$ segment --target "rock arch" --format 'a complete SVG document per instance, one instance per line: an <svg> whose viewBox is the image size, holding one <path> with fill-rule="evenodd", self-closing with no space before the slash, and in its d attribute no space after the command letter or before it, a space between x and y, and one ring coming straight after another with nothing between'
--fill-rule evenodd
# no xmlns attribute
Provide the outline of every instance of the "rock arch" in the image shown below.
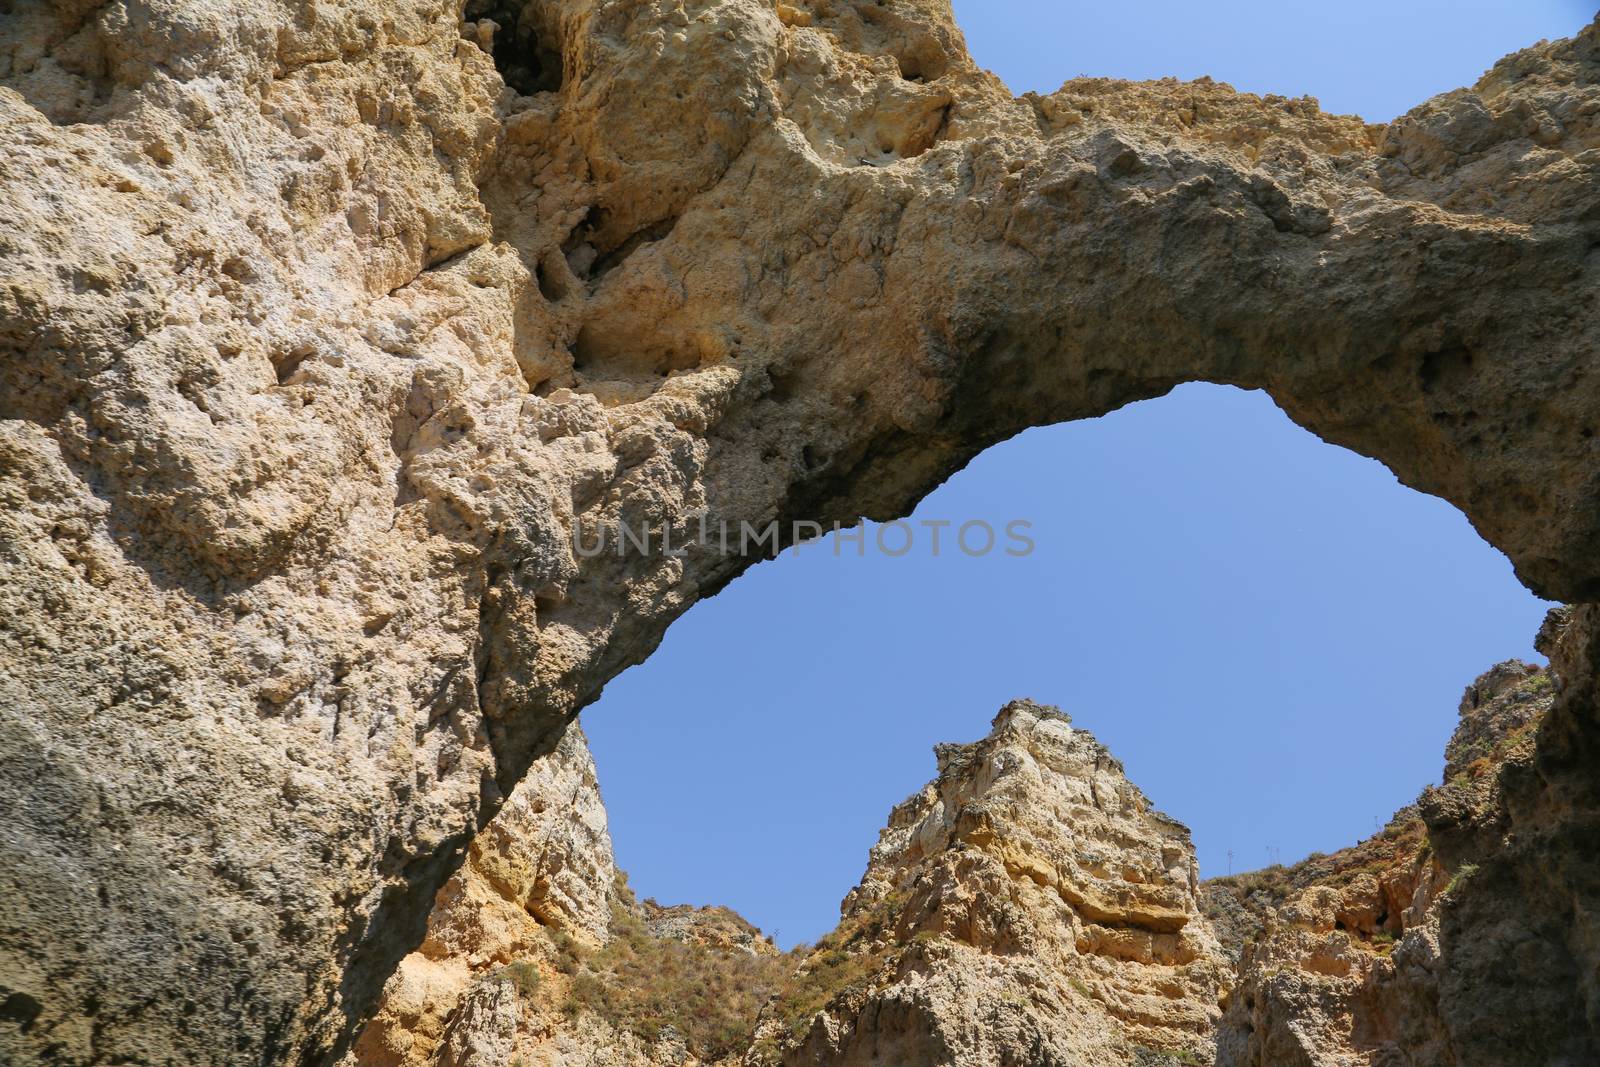
<svg viewBox="0 0 1600 1067"><path fill-rule="evenodd" d="M0 1045L17 1059L314 1062L344 1046L476 828L603 681L650 651L671 619L754 561L695 546L682 556L579 559L568 537L579 521L682 522L700 510L735 521L891 517L988 444L1030 425L1094 415L1194 379L1262 388L1317 435L1382 460L1406 483L1454 501L1538 593L1584 605L1600 596L1600 489L1595 476L1597 29L1508 57L1474 88L1436 98L1385 128L1209 83L1081 81L1018 100L973 65L941 0L645 3L640 0L532 0L517 24L538 27L540 75L509 88L494 67L494 27L462 24L460 3L115 3L62 15L40 0L19 0L0 88L0 125L13 148L0 163L0 456L4 776L7 933L0 951ZM1538 773L1505 797L1517 847L1502 857L1552 911L1588 908L1578 842L1595 813L1592 609L1580 606L1557 651L1568 694L1546 728ZM52 110L30 36L96 42L96 124L73 124L77 97ZM1597 992L1582 984L1555 1014L1592 1020ZM1469 1001L1490 962L1467 963L1450 979ZM1576 930L1558 952L1593 958Z"/></svg>

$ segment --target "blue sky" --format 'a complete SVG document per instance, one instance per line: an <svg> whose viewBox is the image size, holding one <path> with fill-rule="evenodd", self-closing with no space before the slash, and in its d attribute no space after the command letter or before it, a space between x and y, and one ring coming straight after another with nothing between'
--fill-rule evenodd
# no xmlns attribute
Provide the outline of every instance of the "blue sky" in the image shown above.
<svg viewBox="0 0 1600 1067"><path fill-rule="evenodd" d="M1594 17L1597 4L1573 0L1404 0L1311 3L1304 0L1182 0L1123 0L1119 3L1005 0L957 0L954 6L976 61L1000 75L1014 92L1054 92L1066 78L1082 75L1139 78L1210 76L1248 92L1317 96L1325 110L1358 114L1371 121L1388 121L1431 96L1471 83L1501 56L1542 39L1570 36Z"/></svg>
<svg viewBox="0 0 1600 1067"><path fill-rule="evenodd" d="M1192 827L1205 876L1264 866L1272 848L1286 861L1352 844L1437 777L1463 686L1496 660L1534 657L1530 641L1545 610L1453 507L1403 487L1379 464L1326 444L1290 423L1264 394L1193 384L1099 419L1035 430L990 450L924 501L912 518L1032 522L1036 550L1025 559L918 550L904 557L837 555L825 543L759 566L684 616L648 663L624 673L582 717L596 756L618 856L638 892L664 902L727 903L788 945L830 930L891 807L933 775L932 744L979 738L1002 702L1023 695L1060 706L1108 745L1159 807ZM1593 11L1571 2L1271 4L1260 2L1077 4L962 0L956 6L975 56L1016 90L1050 90L1074 74L1211 76L1248 90L1320 97L1325 107L1386 120L1433 93L1468 83L1505 51L1580 28Z"/></svg>

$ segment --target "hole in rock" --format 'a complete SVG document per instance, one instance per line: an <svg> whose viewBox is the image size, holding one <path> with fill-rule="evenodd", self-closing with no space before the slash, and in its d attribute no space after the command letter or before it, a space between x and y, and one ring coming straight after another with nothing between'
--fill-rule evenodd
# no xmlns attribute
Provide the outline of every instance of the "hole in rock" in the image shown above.
<svg viewBox="0 0 1600 1067"><path fill-rule="evenodd" d="M520 3L516 0L467 0L463 14L464 21L479 24L478 39L481 44L485 41L483 21L488 20L496 25L489 48L497 69L508 86L523 96L559 90L563 79L561 51L539 16L539 4L535 2Z"/></svg>
<svg viewBox="0 0 1600 1067"><path fill-rule="evenodd" d="M830 931L892 807L934 777L933 744L982 737L999 706L1020 695L1059 705L1105 744L1158 808L1192 826L1202 878L1255 869L1366 839L1439 773L1463 689L1497 660L1527 658L1544 609L1451 506L1402 487L1382 466L1321 442L1293 425L1262 395L1191 385L1101 419L1032 431L988 451L921 504L911 520L1029 519L1036 550L1024 558L919 549L904 556L833 554L834 537L758 566L680 619L648 662L618 677L583 717L602 781L617 858L641 897L732 906L786 946ZM1163 2L1150 9L955 0L976 63L996 69L1016 91L1054 92L1065 75L1217 77L1247 90L1318 95L1327 109L1383 119L1472 80L1516 43L1569 35L1589 14L1546 0L1501 5L1466 21L1391 5L1339 20L1256 4L1256 19L1218 19L1210 8ZM942 51L909 47L895 4L847 5L910 82L943 75ZM562 246L576 278L586 279L603 254L598 212ZM1339 924L1373 938L1394 927L1393 911L1338 917ZM796 372L774 372L769 399L777 405L808 394ZM805 442L775 442L760 461L793 467ZM581 353L590 363L619 360L588 337ZM1354 76L1347 57L1357 54L1384 77ZM1434 374L1465 370L1443 347ZM861 157L884 145L863 139Z"/></svg>
<svg viewBox="0 0 1600 1067"><path fill-rule="evenodd" d="M535 279L541 295L547 300L553 303L563 300L569 291L565 273L561 271L553 255L548 254L535 264Z"/></svg>
<svg viewBox="0 0 1600 1067"><path fill-rule="evenodd" d="M309 346L300 346L290 351L281 354L273 360L275 376L278 385L283 386L289 384L298 370L307 358L315 354L315 349Z"/></svg>
<svg viewBox="0 0 1600 1067"><path fill-rule="evenodd" d="M597 206L590 206L582 219L569 233L561 245L561 250L568 264L570 272L577 278L587 278L599 253L593 244L597 232L604 224L605 212Z"/></svg>
<svg viewBox="0 0 1600 1067"><path fill-rule="evenodd" d="M597 761L618 859L642 897L731 906L785 945L817 939L838 921L837 901L855 885L891 808L933 777L932 745L981 738L999 707L1020 696L1059 706L1107 746L1158 809L1190 826L1205 879L1336 850L1371 835L1438 776L1463 689L1497 661L1535 658L1530 644L1547 607L1518 584L1509 565L1451 505L1402 486L1382 465L1321 441L1289 421L1264 394L1196 384L1097 419L1031 431L987 451L923 502L908 520L921 539L900 557L877 552L871 527L864 556L834 536L757 566L675 624L652 659L620 676L582 717ZM958 528L973 519L997 531L997 550L971 557L957 547ZM1006 522L1029 521L1032 554L1007 556ZM950 520L934 557L922 521Z"/></svg>
<svg viewBox="0 0 1600 1067"><path fill-rule="evenodd" d="M1353 0L1330 13L1243 0L1228 4L1229 17L1218 17L1218 7L1165 0L1093 8L1034 0L953 0L956 17L974 61L1002 77L1012 92L1055 93L1069 76L1142 80L1174 77L1185 82L1207 76L1249 93L1315 97L1327 113L1359 115L1371 122L1387 122L1433 96L1472 84L1510 50L1538 40L1571 37L1594 17L1594 7L1563 0L1497 0L1474 8L1474 19L1444 18L1442 8L1426 4L1382 4L1372 0Z"/></svg>
<svg viewBox="0 0 1600 1067"><path fill-rule="evenodd" d="M24 993L1 990L7 994L0 1004L0 1020L15 1024L24 1034L28 1031L43 1009L43 1005L36 999Z"/></svg>
<svg viewBox="0 0 1600 1067"><path fill-rule="evenodd" d="M591 269L591 277L596 280L622 264L625 260L641 247L661 240L670 234L677 221L675 216L664 219L640 229L631 234L615 247L601 254L595 261Z"/></svg>

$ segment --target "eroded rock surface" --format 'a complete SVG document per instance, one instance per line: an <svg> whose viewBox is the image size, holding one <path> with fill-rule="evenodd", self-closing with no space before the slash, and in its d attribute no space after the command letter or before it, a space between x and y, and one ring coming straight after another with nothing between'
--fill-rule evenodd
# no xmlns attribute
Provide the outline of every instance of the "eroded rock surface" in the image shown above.
<svg viewBox="0 0 1600 1067"><path fill-rule="evenodd" d="M1154 810L1105 749L1054 709L1019 700L1002 709L986 739L937 748L939 777L893 811L860 884L843 903L841 926L816 946L782 956L754 928L723 908L662 907L606 883L612 918L601 934L564 935L569 919L548 920L538 880L492 877L490 871L536 869L495 858L526 853L547 835L523 814L537 777L522 785L439 897L422 950L404 960L350 1060L350 1067L487 1067L504 1063L654 1065L709 1063L768 1065L887 1063L979 1067L1016 1063L1092 1067L1208 1061L1232 970L1199 907L1197 865L1186 829ZM548 765L582 752L570 733ZM559 864L599 875L604 863Z"/></svg>
<svg viewBox="0 0 1600 1067"><path fill-rule="evenodd" d="M1089 416L1200 379L1267 389L1301 425L1387 463L1404 482L1451 499L1544 595L1578 603L1600 596L1595 367L1600 87L1596 30L1510 56L1473 88L1437 98L1385 128L1321 114L1310 100L1257 99L1213 83L1072 81L1056 94L1017 99L972 63L942 0L537 0L527 3L365 0L9 0L0 23L0 804L0 1056L20 1062L311 1063L339 1055L400 960L420 943L431 902L511 789L608 677L651 652L668 622L768 550L582 556L570 535L621 520L674 527L680 545L697 511L733 524L896 515L983 447L1032 424ZM1538 769L1503 795L1516 843L1487 885L1530 895L1550 957L1549 1004L1524 1024L1597 1017L1590 934L1595 878L1575 847L1597 818L1592 638L1567 637L1572 691L1540 731ZM1449 983L1493 982L1488 952L1454 957ZM1463 902L1461 924L1495 921Z"/></svg>
<svg viewBox="0 0 1600 1067"><path fill-rule="evenodd" d="M1597 1048L1577 970L1594 962L1586 947L1570 955L1543 915L1553 902L1533 900L1493 883L1528 855L1505 814L1508 790L1535 774L1536 738L1564 681L1558 672L1510 660L1488 671L1468 687L1461 701L1459 725L1448 746L1442 785L1426 789L1417 803L1399 812L1381 833L1355 847L1295 864L1207 884L1207 912L1240 953L1239 980L1219 1034L1220 1067L1446 1067L1478 1063L1580 1064L1596 1059ZM1490 957L1499 960L1500 975L1492 982L1460 980ZM1537 1030L1505 1009L1509 1001L1542 1018ZM1566 613L1557 613L1544 631L1547 646L1566 623ZM1536 849L1556 851L1548 840ZM1558 994L1556 984L1575 982ZM1529 873L1524 884L1543 880Z"/></svg>
<svg viewBox="0 0 1600 1067"><path fill-rule="evenodd" d="M635 898L615 866L591 758L579 729L569 728L555 752L540 761L474 843L467 861L438 894L421 948L405 958L385 988L378 1010L344 1060L346 1067L563 1067L680 1067L737 1061L747 1047L759 1007L791 964L750 924L726 908L665 907Z"/></svg>
<svg viewBox="0 0 1600 1067"><path fill-rule="evenodd" d="M575 730L517 793L440 897L422 951L404 961L350 1067L536 1063L809 1065L831 1067L858 1063L1128 1065L1215 1063L1222 1067L1453 1067L1483 1062L1581 1065L1594 1057L1593 1032L1582 1019L1584 948L1539 927L1551 905L1534 906L1493 883L1519 855L1507 824L1508 790L1536 772L1537 738L1567 683L1558 670L1509 660L1466 687L1441 779L1368 841L1296 864L1200 883L1186 829L1152 809L1107 750L1054 709L1021 700L1002 709L986 739L937 748L939 777L894 810L834 933L783 958L747 923L727 911L641 904L616 882L568 895L609 902L610 924L565 935L573 920L550 915L534 865L487 861L487 851L523 855L551 830L526 816L529 795L576 755L591 786L593 777ZM741 1004L708 1029L693 993L709 984ZM1460 981L1460 959L1494 958L1506 976L1498 984ZM1568 611L1553 612L1540 643L1557 654L1574 624ZM1502 1008L1509 995L1548 1024L1535 1032ZM555 863L553 867L610 879L608 862ZM521 879L484 876L510 867ZM570 833L555 848L571 853Z"/></svg>
<svg viewBox="0 0 1600 1067"><path fill-rule="evenodd" d="M939 777L896 809L873 852L862 884L845 900L842 925L801 962L797 979L765 1011L752 1059L795 1067L804 1064L1054 1065L1080 1067L1210 1061L1215 1027L1232 971L1199 908L1197 863L1186 827L1156 812L1102 745L1055 709L1020 700L1002 708L988 737L973 744L938 747Z"/></svg>
<svg viewBox="0 0 1600 1067"><path fill-rule="evenodd" d="M438 892L421 947L403 959L386 986L380 1009L364 1031L355 1052L355 1062L378 1065L466 1062L467 1031L515 1011L536 983L525 979L525 968L549 967L570 944L597 946L608 940L613 907L618 904L616 867L592 760L580 729L574 724L553 753L538 762L489 825L473 841L466 862Z"/></svg>

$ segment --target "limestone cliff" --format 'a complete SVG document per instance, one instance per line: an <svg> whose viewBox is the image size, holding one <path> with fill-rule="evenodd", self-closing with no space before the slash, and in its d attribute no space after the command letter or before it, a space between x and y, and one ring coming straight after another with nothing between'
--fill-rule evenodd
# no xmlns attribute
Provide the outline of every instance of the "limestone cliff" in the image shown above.
<svg viewBox="0 0 1600 1067"><path fill-rule="evenodd" d="M356 1049L358 1062L376 1065L468 1062L463 1044L468 1017L501 1011L501 1000L515 1006L520 986L532 986L529 977L556 958L560 947L570 944L602 945L608 938L618 876L593 764L580 729L569 728L555 752L535 766L487 828L474 839L465 863L438 893L421 947L403 959L385 988L380 1009L366 1028Z"/></svg>
<svg viewBox="0 0 1600 1067"><path fill-rule="evenodd" d="M562 925L533 918L546 907L532 881L489 880L490 854L536 828L523 816L499 828L440 895L423 949L405 960L352 1058L352 1067L594 1063L638 1065L698 1063L992 1065L1012 1063L1090 1067L1188 1062L1209 1055L1231 969L1199 909L1196 864L1186 829L1154 811L1106 750L1057 711L1024 701L1002 708L988 737L973 744L939 746L939 777L893 812L862 881L843 904L841 926L816 946L783 957L742 920L719 909L664 908L613 892L611 926L600 936L561 937ZM499 818L527 808L527 782ZM473 921L475 913L519 919ZM563 760L582 750L564 741Z"/></svg>
<svg viewBox="0 0 1600 1067"><path fill-rule="evenodd" d="M321 1063L340 1056L399 962L420 944L429 907L507 795L610 677L651 652L672 620L767 553L688 537L698 515L729 524L895 517L981 449L1030 425L1093 416L1195 379L1266 389L1297 422L1455 503L1540 593L1577 604L1562 695L1540 735L1533 771L1502 792L1509 841L1480 884L1529 899L1541 1009L1505 1023L1543 1029L1597 1018L1593 867L1580 858L1600 812L1592 602L1600 597L1600 305L1600 33L1537 45L1382 128L1211 82L1073 80L1051 95L1014 97L970 60L945 0L3 0L0 13L0 812L0 1060L174 1064ZM671 530L682 552L578 553L573 533L620 523ZM1447 985L1469 1000L1496 987L1495 960L1456 951ZM1489 849L1487 826L1461 824L1461 848ZM1497 922L1465 895L1459 923ZM1514 1042L1481 1062L1516 1063Z"/></svg>
<svg viewBox="0 0 1600 1067"><path fill-rule="evenodd" d="M1537 737L1565 683L1557 671L1512 661L1493 667L1465 690L1441 780L1366 842L1293 865L1200 883L1187 830L1154 810L1103 746L1057 711L1022 700L1004 707L982 741L937 748L938 777L892 812L859 885L843 902L841 925L817 945L784 956L730 911L639 903L615 877L591 765L575 730L519 789L438 899L422 949L403 962L349 1067L571 1064L835 1067L864 1063L1092 1067L1204 1063L1230 1067L1464 1067L1515 1041L1525 1064L1575 1065L1590 1061L1593 1037L1580 1025L1548 1028L1535 1044L1495 1000L1452 984L1452 960L1488 931L1509 973L1539 941L1522 899L1495 891L1475 899L1495 920L1463 923L1461 914L1506 844L1464 848L1462 826L1500 827L1507 785L1531 771ZM1509 985L1529 1011L1558 1014L1572 999L1560 976ZM1567 612L1554 613L1542 641L1554 649L1571 624Z"/></svg>
<svg viewBox="0 0 1600 1067"><path fill-rule="evenodd" d="M1447 748L1443 785L1426 789L1417 804L1400 811L1382 832L1354 847L1297 864L1206 884L1207 911L1240 953L1239 982L1220 1030L1218 1067L1453 1067L1486 1061L1485 1055L1517 1055L1527 1064L1575 1064L1593 1061L1597 1045L1586 1026L1569 1023L1533 1035L1509 1014L1501 997L1467 995L1450 982L1454 952L1504 952L1505 994L1524 1010L1561 1012L1566 997L1553 993L1558 976L1518 981L1537 936L1522 898L1495 892L1493 925L1470 927L1469 939L1492 938L1492 945L1463 943L1461 913L1484 863L1501 847L1479 852L1446 845L1461 823L1495 824L1504 782L1531 772L1537 731L1553 705L1559 674L1513 660L1492 668L1467 688L1460 705L1460 723Z"/></svg>
<svg viewBox="0 0 1600 1067"><path fill-rule="evenodd" d="M757 1010L790 965L758 931L726 908L667 907L635 899L615 866L594 768L581 731L573 727L553 754L540 761L473 845L466 862L438 894L421 948L404 959L386 986L377 1012L345 1060L346 1067L601 1067L673 1067L727 1061L746 1047Z"/></svg>
<svg viewBox="0 0 1600 1067"><path fill-rule="evenodd" d="M797 977L766 1009L751 1060L760 1063L849 1065L879 1063L976 1066L1010 1064L1077 1067L1210 1061L1215 1024L1232 971L1199 908L1197 867L1187 828L1155 811L1106 749L1057 710L1019 700L1000 710L989 736L973 744L939 746L937 779L895 809L872 854L864 880L844 902L842 925L801 961Z"/></svg>

